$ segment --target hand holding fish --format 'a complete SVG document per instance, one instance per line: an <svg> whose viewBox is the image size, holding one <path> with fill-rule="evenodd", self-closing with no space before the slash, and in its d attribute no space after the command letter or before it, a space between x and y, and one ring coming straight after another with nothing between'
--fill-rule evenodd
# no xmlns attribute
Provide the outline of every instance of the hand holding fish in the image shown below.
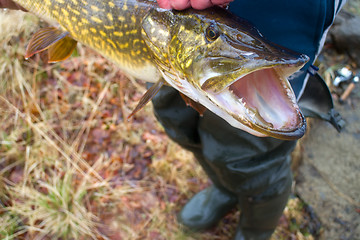
<svg viewBox="0 0 360 240"><path fill-rule="evenodd" d="M161 8L170 9L182 10L188 8L192 8L200 10L211 7L217 5L221 6L225 6L234 0L157 0L158 3Z"/></svg>

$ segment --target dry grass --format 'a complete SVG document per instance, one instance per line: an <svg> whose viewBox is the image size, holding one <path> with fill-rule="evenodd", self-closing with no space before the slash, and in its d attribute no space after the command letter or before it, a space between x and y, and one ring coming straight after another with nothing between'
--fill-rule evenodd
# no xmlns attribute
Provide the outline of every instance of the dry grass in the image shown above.
<svg viewBox="0 0 360 240"><path fill-rule="evenodd" d="M147 106L129 122L125 118L135 106L145 88L141 83L127 79L111 64L89 49L79 46L76 54L69 60L62 63L50 65L44 63L39 55L26 62L23 58L25 45L31 34L41 23L37 18L24 13L0 11L0 150L0 238L7 239L229 239L235 230L239 212L232 212L216 228L204 233L192 233L184 230L177 224L176 214L188 198L209 184L205 175L190 154L168 139L163 130L153 117L151 106ZM302 236L297 239L312 239L304 237L298 228L291 232L286 221L280 227L273 239L285 239L291 236Z"/></svg>

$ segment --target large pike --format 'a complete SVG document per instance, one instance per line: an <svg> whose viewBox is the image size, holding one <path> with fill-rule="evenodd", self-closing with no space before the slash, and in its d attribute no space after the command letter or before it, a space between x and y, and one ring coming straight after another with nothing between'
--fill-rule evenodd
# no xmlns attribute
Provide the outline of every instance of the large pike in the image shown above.
<svg viewBox="0 0 360 240"><path fill-rule="evenodd" d="M156 83L144 96L140 103L139 108L152 98L164 82L175 88L194 102L199 103L225 120L233 126L258 136L270 136L282 139L298 139L305 133L306 122L298 107L295 96L288 81L287 77L298 70L308 61L308 57L268 42L255 27L245 20L237 17L226 10L216 7L201 11L194 10L178 11L160 9L155 1L137 0L15 0L19 5L43 18L56 26L40 30L32 38L27 49L26 57L47 49L49 53L49 60L54 62L67 58L75 47L77 41L89 46L116 63L124 72L138 79Z"/></svg>

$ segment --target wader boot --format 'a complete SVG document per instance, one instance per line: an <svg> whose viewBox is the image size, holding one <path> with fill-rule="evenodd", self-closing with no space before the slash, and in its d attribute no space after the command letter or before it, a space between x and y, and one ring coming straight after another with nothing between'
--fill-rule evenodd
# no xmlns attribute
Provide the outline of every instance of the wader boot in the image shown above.
<svg viewBox="0 0 360 240"><path fill-rule="evenodd" d="M192 229L197 230L207 229L213 226L225 215L237 205L238 201L237 196L225 189L218 180L215 173L203 158L202 148L197 128L197 123L200 116L194 109L187 107L177 91L169 87L163 87L153 99L153 104L155 109L155 114L160 122L166 130L168 136L184 148L192 152L212 182L214 184L198 193L187 203L179 214L178 219L184 225ZM171 111L169 108L171 105Z"/></svg>
<svg viewBox="0 0 360 240"><path fill-rule="evenodd" d="M232 209L238 204L242 213L240 219L239 228L236 235L236 239L268 239L274 230L285 206L290 192L292 178L290 170L290 160L289 156L296 142L278 140L273 138L258 138L243 131L232 127L226 122L209 111L205 112L203 117L199 117L196 111L185 105L177 91L169 87L163 87L153 100L155 115L164 127L169 137L186 149L192 151L200 164L214 184L195 195L184 207L179 215L179 221L184 225L192 229L199 230L208 228L214 225Z"/></svg>
<svg viewBox="0 0 360 240"><path fill-rule="evenodd" d="M235 235L235 240L266 240L270 238L276 227L285 207L291 192L291 182L287 185L283 192L278 195L267 196L247 197L241 197L240 200L241 211L240 222Z"/></svg>

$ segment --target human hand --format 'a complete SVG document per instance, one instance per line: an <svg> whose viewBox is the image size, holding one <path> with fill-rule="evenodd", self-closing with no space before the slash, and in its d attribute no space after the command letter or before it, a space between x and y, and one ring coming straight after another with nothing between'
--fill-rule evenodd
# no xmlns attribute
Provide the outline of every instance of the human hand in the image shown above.
<svg viewBox="0 0 360 240"><path fill-rule="evenodd" d="M222 6L224 6L233 1L234 0L157 0L158 3L161 8L170 9L182 10L188 8L192 8L200 10L213 6L217 5Z"/></svg>
<svg viewBox="0 0 360 240"><path fill-rule="evenodd" d="M14 2L10 0L0 0L0 8L4 8L13 9L26 11L26 10Z"/></svg>

